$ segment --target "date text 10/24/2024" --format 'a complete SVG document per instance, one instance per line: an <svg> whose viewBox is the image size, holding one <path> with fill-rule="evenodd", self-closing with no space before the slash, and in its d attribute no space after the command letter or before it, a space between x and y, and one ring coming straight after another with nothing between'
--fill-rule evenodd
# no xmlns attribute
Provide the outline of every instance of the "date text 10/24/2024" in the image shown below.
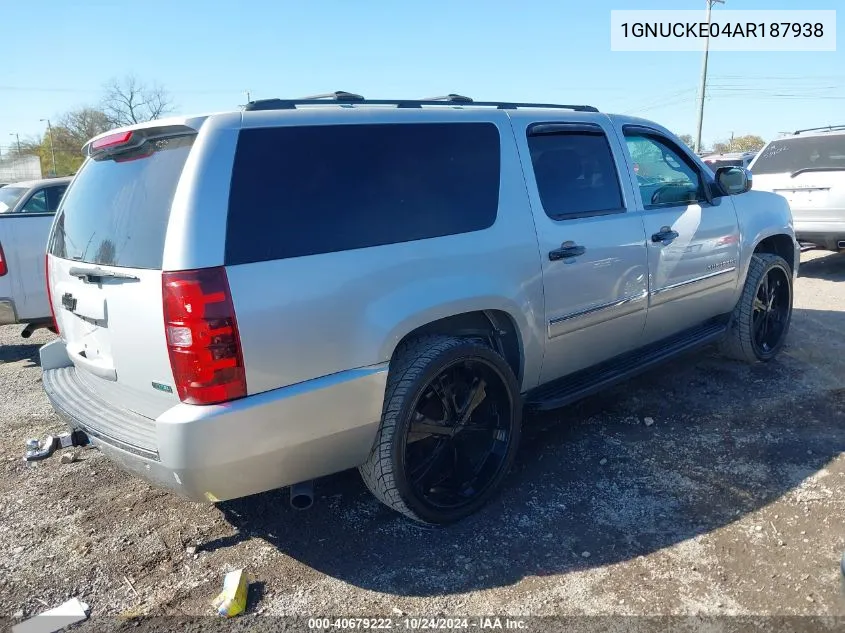
<svg viewBox="0 0 845 633"><path fill-rule="evenodd" d="M520 619L493 617L463 618L443 618L403 617L401 618L309 618L308 623L308 628L314 630L348 629L369 630L465 630L471 629L490 630L524 630L528 628L526 622Z"/></svg>

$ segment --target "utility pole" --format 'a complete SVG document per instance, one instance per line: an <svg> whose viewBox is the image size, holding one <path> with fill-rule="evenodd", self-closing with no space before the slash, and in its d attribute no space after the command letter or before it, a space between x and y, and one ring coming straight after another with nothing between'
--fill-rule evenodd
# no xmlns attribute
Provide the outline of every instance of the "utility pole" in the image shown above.
<svg viewBox="0 0 845 633"><path fill-rule="evenodd" d="M708 29L707 36L705 39L705 46L700 84L698 99L698 112L694 152L698 153L701 149L701 140L703 121L704 103L706 91L706 82L708 61L709 49L709 26L711 22L711 13L713 5L717 3L724 4L726 0L705 0Z"/></svg>
<svg viewBox="0 0 845 633"><path fill-rule="evenodd" d="M21 147L20 143L19 134L17 133L10 133L10 136L14 136L16 137L16 141L18 154L20 156L22 152L21 151Z"/></svg>
<svg viewBox="0 0 845 633"><path fill-rule="evenodd" d="M733 152L734 137L734 133L732 130L731 134L729 148L729 152Z"/></svg>
<svg viewBox="0 0 845 633"><path fill-rule="evenodd" d="M51 124L49 119L43 119L39 120L42 122L46 121L48 126L49 139L50 145L52 164L52 171L53 177L57 176L55 156L52 129Z"/></svg>
<svg viewBox="0 0 845 633"><path fill-rule="evenodd" d="M251 102L250 91L248 90L246 91L245 92L247 100L247 103L249 103Z"/></svg>

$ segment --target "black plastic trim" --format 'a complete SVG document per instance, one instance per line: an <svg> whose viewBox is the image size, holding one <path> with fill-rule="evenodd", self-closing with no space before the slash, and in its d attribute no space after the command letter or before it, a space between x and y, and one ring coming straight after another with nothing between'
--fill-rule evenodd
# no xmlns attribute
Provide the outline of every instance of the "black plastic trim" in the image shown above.
<svg viewBox="0 0 845 633"><path fill-rule="evenodd" d="M532 390L525 397L526 404L531 410L544 411L559 408L596 393L649 369L681 354L715 342L726 332L730 321L730 314L717 317L697 326L634 351L623 354L594 366L563 377Z"/></svg>

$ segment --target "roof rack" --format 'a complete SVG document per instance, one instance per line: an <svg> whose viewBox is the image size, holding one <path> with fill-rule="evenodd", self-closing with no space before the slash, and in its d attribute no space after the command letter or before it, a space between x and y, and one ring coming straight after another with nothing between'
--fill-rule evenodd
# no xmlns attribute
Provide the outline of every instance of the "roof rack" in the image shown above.
<svg viewBox="0 0 845 633"><path fill-rule="evenodd" d="M796 130L793 134L798 135L804 132L819 131L826 131L845 130L845 125L829 125L819 127Z"/></svg>
<svg viewBox="0 0 845 633"><path fill-rule="evenodd" d="M574 105L530 103L487 101L481 101L477 102L466 96L454 94L417 100L367 99L360 95L341 91L295 99L284 99L274 98L251 101L243 108L248 111L285 110L294 109L303 105L326 105L326 104L351 106L358 105L391 105L401 108L421 108L425 106L441 106L458 107L462 105L477 107L493 107L506 110L522 108L534 108L565 109L583 112L600 112L597 108L587 105Z"/></svg>

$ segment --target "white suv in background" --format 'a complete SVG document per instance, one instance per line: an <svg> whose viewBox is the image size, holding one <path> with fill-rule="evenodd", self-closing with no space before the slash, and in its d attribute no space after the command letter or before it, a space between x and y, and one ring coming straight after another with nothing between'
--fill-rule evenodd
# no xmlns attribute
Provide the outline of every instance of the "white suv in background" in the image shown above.
<svg viewBox="0 0 845 633"><path fill-rule="evenodd" d="M799 130L788 136L771 141L764 147L750 166L754 179L754 189L774 192L786 197L791 207L796 235L800 242L807 242L828 250L836 251L845 248L845 125Z"/></svg>

